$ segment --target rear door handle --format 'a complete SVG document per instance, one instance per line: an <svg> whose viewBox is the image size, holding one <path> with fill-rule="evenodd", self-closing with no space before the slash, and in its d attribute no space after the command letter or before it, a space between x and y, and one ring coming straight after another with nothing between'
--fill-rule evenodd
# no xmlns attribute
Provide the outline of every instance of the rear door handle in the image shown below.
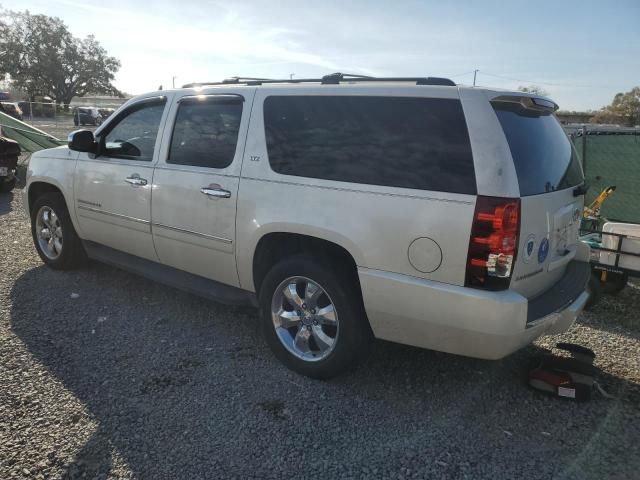
<svg viewBox="0 0 640 480"><path fill-rule="evenodd" d="M212 184L201 188L200 191L203 194L207 195L208 197L221 198L231 198L231 192L227 190L222 188L219 184Z"/></svg>
<svg viewBox="0 0 640 480"><path fill-rule="evenodd" d="M133 173L130 177L126 177L124 181L132 185L137 186L142 186L147 185L148 181L146 179L142 178L137 174Z"/></svg>

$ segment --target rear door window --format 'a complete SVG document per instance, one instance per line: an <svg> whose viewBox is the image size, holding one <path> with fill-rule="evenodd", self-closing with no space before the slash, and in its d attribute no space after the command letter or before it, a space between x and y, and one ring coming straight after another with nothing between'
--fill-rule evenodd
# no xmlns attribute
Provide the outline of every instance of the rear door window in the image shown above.
<svg viewBox="0 0 640 480"><path fill-rule="evenodd" d="M190 98L182 100L179 107L173 131L170 150L167 163L221 169L230 165L234 159L242 114L243 100L241 96L227 95L222 95L203 98Z"/></svg>
<svg viewBox="0 0 640 480"><path fill-rule="evenodd" d="M517 174L521 196L530 196L573 187L581 184L584 179L582 169L573 146L556 118L551 113L532 110L524 107L519 103L504 101L496 101L492 104L507 139Z"/></svg>
<svg viewBox="0 0 640 480"><path fill-rule="evenodd" d="M269 161L273 170L281 174L365 184L470 194L476 194L475 174L469 138L460 100L427 98L355 96L271 96L266 98L264 105L264 117Z"/></svg>

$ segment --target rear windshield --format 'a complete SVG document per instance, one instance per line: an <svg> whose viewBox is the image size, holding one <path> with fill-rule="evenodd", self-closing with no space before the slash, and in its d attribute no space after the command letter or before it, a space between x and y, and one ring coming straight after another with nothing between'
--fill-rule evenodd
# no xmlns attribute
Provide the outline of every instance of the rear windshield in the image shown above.
<svg viewBox="0 0 640 480"><path fill-rule="evenodd" d="M582 170L574 148L556 118L549 113L542 113L526 109L518 103L506 102L491 102L506 136L515 165L521 196L529 196L573 187L581 184L584 179Z"/></svg>
<svg viewBox="0 0 640 480"><path fill-rule="evenodd" d="M273 170L282 174L354 183L469 194L476 194L475 174L469 138L460 101L455 99L359 96L270 96L264 102L264 117L269 161Z"/></svg>

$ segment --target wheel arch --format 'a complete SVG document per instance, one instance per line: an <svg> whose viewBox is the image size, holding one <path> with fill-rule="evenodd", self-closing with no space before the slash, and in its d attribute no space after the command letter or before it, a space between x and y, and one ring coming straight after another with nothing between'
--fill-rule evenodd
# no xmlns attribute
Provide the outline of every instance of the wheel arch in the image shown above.
<svg viewBox="0 0 640 480"><path fill-rule="evenodd" d="M302 253L309 253L314 254L332 263L346 274L352 275L360 291L357 267L361 261L359 251L348 248L344 243L314 235L284 229L266 232L256 241L251 262L251 284L255 292L259 292L261 284L267 272L274 264L286 257Z"/></svg>
<svg viewBox="0 0 640 480"><path fill-rule="evenodd" d="M62 195L65 201L66 207L70 212L69 205L61 187L54 181L49 179L45 180L33 180L29 183L26 197L27 203L27 211L31 214L33 206L37 198L46 193L58 193Z"/></svg>
<svg viewBox="0 0 640 480"><path fill-rule="evenodd" d="M65 193L65 189L55 179L48 177L31 177L27 186L26 185L27 193L23 198L26 203L25 208L30 218L31 218L33 206L37 198L42 195L48 193L58 193L62 196L70 218L76 232L81 236L79 227L73 206L73 201Z"/></svg>

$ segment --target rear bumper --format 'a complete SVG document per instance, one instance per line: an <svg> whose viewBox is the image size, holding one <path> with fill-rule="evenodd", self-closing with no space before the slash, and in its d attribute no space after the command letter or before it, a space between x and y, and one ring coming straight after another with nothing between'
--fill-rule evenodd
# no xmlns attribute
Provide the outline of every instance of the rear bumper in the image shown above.
<svg viewBox="0 0 640 480"><path fill-rule="evenodd" d="M408 276L363 268L358 269L365 307L374 334L378 338L419 347L485 359L499 359L525 346L542 335L561 333L570 327L584 307L588 299L586 288L590 273L586 262L572 261L579 264L571 267L558 283L574 286L562 297L555 285L539 298L554 294L557 308L540 309L541 316L534 318L530 312L538 299L532 301L513 291L491 292L440 283ZM540 304L549 303L540 299Z"/></svg>

